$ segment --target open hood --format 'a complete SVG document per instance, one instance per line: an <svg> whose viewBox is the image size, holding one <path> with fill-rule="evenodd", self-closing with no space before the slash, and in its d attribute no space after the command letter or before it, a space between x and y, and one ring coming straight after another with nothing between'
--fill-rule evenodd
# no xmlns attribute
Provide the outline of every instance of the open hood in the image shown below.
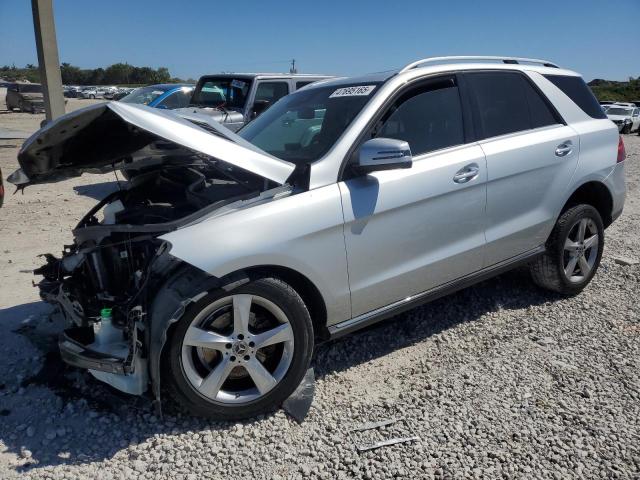
<svg viewBox="0 0 640 480"><path fill-rule="evenodd" d="M227 163L280 184L284 184L295 169L294 164L273 157L211 120L195 119L188 120L168 111L137 105L114 102L93 105L67 114L46 125L26 140L18 154L20 169L9 176L8 181L20 187L40 183L53 182L80 175L85 172L98 173L124 168L135 168L137 161L143 162L148 158L136 154L160 141L165 141Z"/></svg>

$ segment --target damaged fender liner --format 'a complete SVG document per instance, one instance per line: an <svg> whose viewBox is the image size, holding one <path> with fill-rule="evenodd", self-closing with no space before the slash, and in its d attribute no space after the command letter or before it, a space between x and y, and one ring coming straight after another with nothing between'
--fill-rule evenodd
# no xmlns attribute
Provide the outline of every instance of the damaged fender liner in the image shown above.
<svg viewBox="0 0 640 480"><path fill-rule="evenodd" d="M197 302L212 290L221 289L230 290L248 282L249 278L241 272L220 278L212 276L202 271L189 266L184 268L178 274L174 275L156 292L155 299L150 309L149 350L149 372L154 396L159 405L161 394L161 358L162 350L166 342L170 327L181 319L189 305Z"/></svg>

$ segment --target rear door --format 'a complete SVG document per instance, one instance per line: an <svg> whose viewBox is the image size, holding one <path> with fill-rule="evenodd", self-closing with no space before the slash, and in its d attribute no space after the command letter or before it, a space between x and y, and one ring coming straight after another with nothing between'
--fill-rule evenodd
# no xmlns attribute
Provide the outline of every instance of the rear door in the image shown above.
<svg viewBox="0 0 640 480"><path fill-rule="evenodd" d="M526 252L544 244L554 223L558 205L563 196L577 165L579 153L579 137L573 129L566 125L551 104L523 72L502 70L465 73L464 78L474 106L474 121L480 145L486 156L488 177L487 186L487 211L485 267Z"/></svg>
<svg viewBox="0 0 640 480"><path fill-rule="evenodd" d="M366 175L354 175L339 183L345 218L345 236L353 317L431 289L480 269L485 241L484 234L486 189L486 165L482 149L466 135L459 87L455 76L444 76L404 89L365 138L382 137L405 140L410 144L414 164L408 169L381 171Z"/></svg>

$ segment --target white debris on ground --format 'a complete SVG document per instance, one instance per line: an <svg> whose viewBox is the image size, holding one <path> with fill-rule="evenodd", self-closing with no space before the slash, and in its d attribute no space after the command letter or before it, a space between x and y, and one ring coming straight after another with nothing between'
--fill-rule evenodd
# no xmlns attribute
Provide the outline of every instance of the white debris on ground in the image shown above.
<svg viewBox="0 0 640 480"><path fill-rule="evenodd" d="M411 311L377 327L319 347L315 357L316 395L312 411L301 426L281 412L240 423L217 423L184 416L170 408L160 420L148 400L117 393L85 373L64 366L55 352L57 321L49 321L49 307L39 301L27 270L39 265L38 253L59 251L71 238L70 228L98 197L115 186L113 175L90 175L57 184L29 187L23 195L8 196L0 213L0 356L0 479L72 479L329 478L444 478L448 477L521 478L632 478L640 473L640 264L633 262L640 259L640 137L626 134L628 194L624 215L607 230L603 264L591 285L581 295L566 299L535 288L524 270L515 271ZM421 440L358 453L346 432L356 425L402 416L409 420L394 425L394 432L381 432L381 438L418 436ZM12 141L0 141L0 166L5 177L17 166ZM0 122L9 129L16 126L4 118L19 115L36 127L39 115L1 114Z"/></svg>

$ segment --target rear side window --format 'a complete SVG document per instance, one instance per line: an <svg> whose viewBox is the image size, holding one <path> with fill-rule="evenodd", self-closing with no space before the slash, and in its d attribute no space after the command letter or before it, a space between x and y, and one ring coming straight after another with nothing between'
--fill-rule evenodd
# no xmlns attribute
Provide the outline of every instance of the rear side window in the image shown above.
<svg viewBox="0 0 640 480"><path fill-rule="evenodd" d="M303 88L305 86L315 82L315 80L313 81L300 81L296 82L296 90Z"/></svg>
<svg viewBox="0 0 640 480"><path fill-rule="evenodd" d="M600 119L607 118L601 107L592 92L581 77L554 75L543 75L552 83L561 90L577 105L588 115L593 118Z"/></svg>
<svg viewBox="0 0 640 480"><path fill-rule="evenodd" d="M382 125L374 136L404 140L408 142L413 155L417 155L464 143L464 133L462 113L459 92L454 79L443 79L415 89L402 96L384 117Z"/></svg>
<svg viewBox="0 0 640 480"><path fill-rule="evenodd" d="M467 74L466 79L474 95L477 111L480 138L488 138L556 124L561 122L542 97L520 73L512 72L481 72Z"/></svg>

